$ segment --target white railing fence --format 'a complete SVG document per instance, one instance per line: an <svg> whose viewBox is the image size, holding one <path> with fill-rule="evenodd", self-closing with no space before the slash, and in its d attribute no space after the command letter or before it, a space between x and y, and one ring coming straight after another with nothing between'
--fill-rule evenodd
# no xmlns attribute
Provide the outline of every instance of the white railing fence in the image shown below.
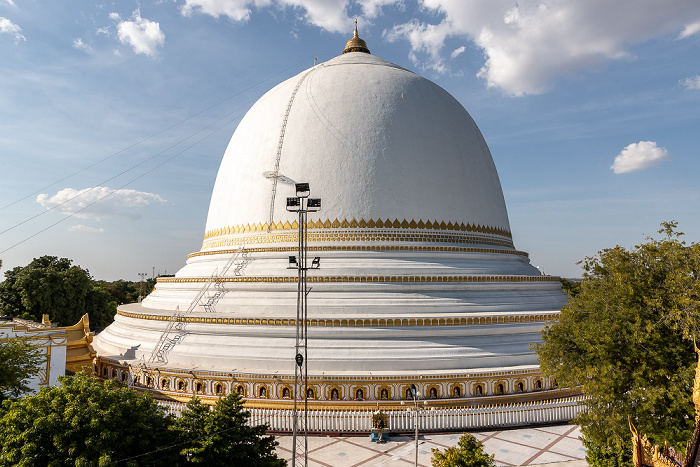
<svg viewBox="0 0 700 467"><path fill-rule="evenodd" d="M525 426L538 424L570 422L582 408L583 395L550 401L531 402L457 408L419 408L417 416L420 431L427 432L453 431L493 427ZM326 432L349 433L369 432L371 426L372 410L345 411L323 410L309 410L308 415L308 432ZM261 409L249 409L251 414L250 423L254 425L268 424L271 431L292 432L293 410ZM414 430L414 408L407 405L410 410L385 410L388 417L388 428L395 432L406 432ZM167 413L177 416L186 408L186 403L158 401L159 405L165 409Z"/></svg>

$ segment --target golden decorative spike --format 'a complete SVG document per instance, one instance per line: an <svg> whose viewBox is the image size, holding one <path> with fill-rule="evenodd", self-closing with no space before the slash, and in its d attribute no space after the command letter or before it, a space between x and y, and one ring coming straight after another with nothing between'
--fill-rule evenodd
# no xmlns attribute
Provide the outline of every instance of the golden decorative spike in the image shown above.
<svg viewBox="0 0 700 467"><path fill-rule="evenodd" d="M342 54L353 52L360 52L370 54L370 52L365 41L359 38L357 27L357 19L355 19L355 27L354 31L353 36L346 44Z"/></svg>

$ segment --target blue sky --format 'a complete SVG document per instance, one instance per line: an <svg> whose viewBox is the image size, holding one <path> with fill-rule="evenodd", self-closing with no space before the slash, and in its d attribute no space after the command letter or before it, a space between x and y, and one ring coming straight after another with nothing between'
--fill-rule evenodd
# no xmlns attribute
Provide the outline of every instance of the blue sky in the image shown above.
<svg viewBox="0 0 700 467"><path fill-rule="evenodd" d="M105 2L0 0L0 256L3 272L46 254L71 258L98 278L138 280L138 273L174 273L201 244L211 190L227 142L245 111L269 88L313 65L314 55L324 61L338 55L351 35L355 16L372 53L433 80L455 96L473 116L489 144L502 184L516 248L529 252L532 262L549 274L572 277L581 275L577 261L617 244L629 247L656 233L661 221L676 219L688 242L700 237L700 158L700 5L696 0L486 1L446 0L178 0Z"/></svg>

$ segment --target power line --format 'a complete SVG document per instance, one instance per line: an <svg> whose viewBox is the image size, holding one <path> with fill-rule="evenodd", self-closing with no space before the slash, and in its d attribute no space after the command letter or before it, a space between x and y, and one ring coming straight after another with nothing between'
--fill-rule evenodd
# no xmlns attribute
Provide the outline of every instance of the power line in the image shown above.
<svg viewBox="0 0 700 467"><path fill-rule="evenodd" d="M152 451L113 461L104 465L115 465L127 461L146 456L166 451L179 446L187 445L205 438L239 428L237 425L233 427L229 428L208 434L208 435L188 440L184 442L162 447ZM259 416L255 418L258 420L249 419L251 423L255 423L259 420L264 418L266 419L283 411L279 410L271 413L265 417Z"/></svg>
<svg viewBox="0 0 700 467"><path fill-rule="evenodd" d="M303 63L307 59L304 59L250 86L212 105L189 116L182 120L159 131L128 146L101 159L69 175L58 180L4 206L0 207L0 211L12 206L64 181L69 179L125 152L192 119L230 100L239 95L252 89L277 76Z"/></svg>
<svg viewBox="0 0 700 467"><path fill-rule="evenodd" d="M186 137L155 154L109 178L102 181L85 191L80 192L74 196L18 223L0 232L0 236L34 219L54 210L95 189L101 185L111 181L143 165L188 140L226 118L246 107L253 101L249 100L229 113L194 133ZM75 212L79 212L90 206L95 205L96 201ZM103 200L107 195L97 200ZM206 138L204 138L196 142L198 143ZM160 167L161 164L156 167ZM211 134L206 136L211 136Z"/></svg>
<svg viewBox="0 0 700 467"><path fill-rule="evenodd" d="M71 213L67 216L26 238L1 251L0 255L18 246L63 222L108 197L117 191L124 188L159 168L214 134L237 119L238 115L233 118L192 144L138 176L94 201ZM221 121L223 118L213 123L182 141L172 145L169 149L178 145L182 142L188 139ZM42 214L49 211L45 211L40 214L33 217L32 219L37 217ZM157 154L159 155L168 150L167 149ZM19 225L27 222L28 220L18 224ZM15 225L6 231L16 227ZM125 173L130 170L122 172Z"/></svg>

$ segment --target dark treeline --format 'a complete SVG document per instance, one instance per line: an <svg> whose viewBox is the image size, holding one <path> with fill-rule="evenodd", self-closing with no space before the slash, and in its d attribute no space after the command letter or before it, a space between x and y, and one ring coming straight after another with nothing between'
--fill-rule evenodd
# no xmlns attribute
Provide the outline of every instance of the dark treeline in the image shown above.
<svg viewBox="0 0 700 467"><path fill-rule="evenodd" d="M86 312L89 316L91 327L100 328L109 325L113 320L117 306L121 304L137 302L140 294L144 297L152 291L155 285L155 279L144 280L144 283L121 280L110 282L93 279L88 270L72 264L72 260L53 256L43 256L35 259L26 266L14 268L5 272L5 279L0 284L0 315L16 317L40 322L43 314L48 314L52 322L62 326L75 324Z"/></svg>

